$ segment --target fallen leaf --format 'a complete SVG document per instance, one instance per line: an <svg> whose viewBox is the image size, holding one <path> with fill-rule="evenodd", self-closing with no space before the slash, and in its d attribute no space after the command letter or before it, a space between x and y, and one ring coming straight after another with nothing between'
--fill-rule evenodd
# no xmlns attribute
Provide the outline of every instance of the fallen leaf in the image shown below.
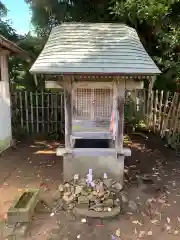
<svg viewBox="0 0 180 240"><path fill-rule="evenodd" d="M167 231L171 230L171 226L166 224L165 223L165 227Z"/></svg>
<svg viewBox="0 0 180 240"><path fill-rule="evenodd" d="M132 215L132 213L131 212L127 212L128 215Z"/></svg>
<svg viewBox="0 0 180 240"><path fill-rule="evenodd" d="M174 235L176 235L180 232L177 230L176 230L174 231Z"/></svg>
<svg viewBox="0 0 180 240"><path fill-rule="evenodd" d="M87 222L85 218L81 219L82 224L83 223L86 223Z"/></svg>
<svg viewBox="0 0 180 240"><path fill-rule="evenodd" d="M122 230L118 229L116 231L116 236L119 237L121 236L121 231Z"/></svg>
<svg viewBox="0 0 180 240"><path fill-rule="evenodd" d="M147 204L148 203L156 202L156 199L154 198L150 198L147 200Z"/></svg>
<svg viewBox="0 0 180 240"><path fill-rule="evenodd" d="M139 235L140 238L144 236L145 235L145 231L141 231L140 230Z"/></svg>
<svg viewBox="0 0 180 240"><path fill-rule="evenodd" d="M134 234L137 235L137 232L138 234L136 227L134 230Z"/></svg>
<svg viewBox="0 0 180 240"><path fill-rule="evenodd" d="M170 224L171 221L169 217L167 217L167 222Z"/></svg>
<svg viewBox="0 0 180 240"><path fill-rule="evenodd" d="M165 202L166 201L162 199L158 199L158 203L164 204Z"/></svg>
<svg viewBox="0 0 180 240"><path fill-rule="evenodd" d="M159 221L156 219L155 219L151 220L152 225L153 224L155 224Z"/></svg>
<svg viewBox="0 0 180 240"><path fill-rule="evenodd" d="M148 236L152 236L152 231L148 231L147 234Z"/></svg>
<svg viewBox="0 0 180 240"><path fill-rule="evenodd" d="M137 220L132 221L133 224L137 224L141 226L142 226L142 223Z"/></svg>

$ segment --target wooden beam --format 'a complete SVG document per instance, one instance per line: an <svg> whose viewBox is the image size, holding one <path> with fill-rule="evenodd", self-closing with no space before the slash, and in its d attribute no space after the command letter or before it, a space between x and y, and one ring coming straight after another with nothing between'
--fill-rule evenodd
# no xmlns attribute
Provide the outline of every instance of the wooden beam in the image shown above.
<svg viewBox="0 0 180 240"><path fill-rule="evenodd" d="M116 138L115 147L118 148L123 149L123 140L124 124L124 101L125 89L121 87L118 80L117 85L117 102L118 118L118 124Z"/></svg>
<svg viewBox="0 0 180 240"><path fill-rule="evenodd" d="M9 78L8 67L8 56L4 54L5 55L0 55L0 66L1 72L0 70L1 74L1 79L2 81L9 82Z"/></svg>
<svg viewBox="0 0 180 240"><path fill-rule="evenodd" d="M115 156L119 155L124 156L131 156L131 150L128 148L121 149L121 148L116 149L114 148L73 148L75 149L69 148L61 148L61 147L56 149L56 155L59 156L63 156L67 154L72 154L73 157L91 156L95 157L98 156Z"/></svg>
<svg viewBox="0 0 180 240"><path fill-rule="evenodd" d="M66 87L64 89L64 94L65 110L65 148L70 148L71 146L72 127L72 93L71 95L72 82L70 77L63 77L67 79L64 79L64 80L66 83Z"/></svg>
<svg viewBox="0 0 180 240"><path fill-rule="evenodd" d="M47 80L49 81L45 81L45 88L52 89L62 89L61 85L60 85L59 81L51 81Z"/></svg>
<svg viewBox="0 0 180 240"><path fill-rule="evenodd" d="M22 55L27 58L27 57L29 58L28 54L22 49L19 47L14 43L10 41L2 36L0 36L0 47L5 49L6 50L7 50L14 53L18 53L18 54Z"/></svg>

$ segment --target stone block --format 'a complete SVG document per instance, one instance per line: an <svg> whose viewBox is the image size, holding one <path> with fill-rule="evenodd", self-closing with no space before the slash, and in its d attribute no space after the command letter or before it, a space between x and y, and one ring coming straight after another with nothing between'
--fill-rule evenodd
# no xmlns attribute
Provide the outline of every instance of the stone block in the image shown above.
<svg viewBox="0 0 180 240"><path fill-rule="evenodd" d="M2 238L3 239L7 239L9 235L10 236L12 234L16 225L16 224L7 225L5 221L3 221L2 223L1 221L0 230L0 240Z"/></svg>
<svg viewBox="0 0 180 240"><path fill-rule="evenodd" d="M108 199L104 201L103 204L105 207L113 207L114 201L113 203L113 199Z"/></svg>
<svg viewBox="0 0 180 240"><path fill-rule="evenodd" d="M15 226L17 227L15 227L13 232L8 236L8 240L19 240L23 239L21 240L25 239L25 237L28 231L29 223L20 223Z"/></svg>
<svg viewBox="0 0 180 240"><path fill-rule="evenodd" d="M9 209L7 214L8 218L8 223L21 223L30 222L32 218L32 216L35 210L35 208L39 200L39 189L34 189L26 191L18 198L18 200L14 202L14 203Z"/></svg>
<svg viewBox="0 0 180 240"><path fill-rule="evenodd" d="M111 210L113 211L107 212L99 212L93 211L86 209L75 207L73 211L75 215L77 215L83 217L88 217L93 218L104 219L113 218L120 214L120 209L121 211L120 207L116 207Z"/></svg>
<svg viewBox="0 0 180 240"><path fill-rule="evenodd" d="M79 196L78 199L78 204L88 204L89 203L89 199L88 196Z"/></svg>

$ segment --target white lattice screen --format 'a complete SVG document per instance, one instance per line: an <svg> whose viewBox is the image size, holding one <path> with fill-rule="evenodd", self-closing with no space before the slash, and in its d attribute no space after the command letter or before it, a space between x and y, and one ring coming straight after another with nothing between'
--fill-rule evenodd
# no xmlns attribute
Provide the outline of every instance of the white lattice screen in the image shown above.
<svg viewBox="0 0 180 240"><path fill-rule="evenodd" d="M103 88L105 89L97 88L76 88L74 92L74 113L73 115L75 119L85 119L94 120L101 119L101 120L110 118L112 112L113 96L113 90L109 88Z"/></svg>

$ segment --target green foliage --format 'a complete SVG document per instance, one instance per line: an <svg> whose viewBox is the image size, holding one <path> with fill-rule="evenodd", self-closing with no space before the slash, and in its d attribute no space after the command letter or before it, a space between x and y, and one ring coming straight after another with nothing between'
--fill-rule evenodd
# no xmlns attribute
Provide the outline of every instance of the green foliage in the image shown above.
<svg viewBox="0 0 180 240"><path fill-rule="evenodd" d="M7 9L5 5L4 6L4 2L3 4L1 0L0 2L0 17L3 17L7 15Z"/></svg>
<svg viewBox="0 0 180 240"><path fill-rule="evenodd" d="M163 0L112 0L110 9L114 19L125 22L131 26L136 28L144 45L149 53L153 58L164 74L158 78L155 87L160 89L164 89L177 90L177 81L179 80L180 72L180 28L179 30L180 18L179 12L178 10L180 6L180 0L169 0L171 1Z"/></svg>
<svg viewBox="0 0 180 240"><path fill-rule="evenodd" d="M4 21L0 19L0 34L9 40L15 43L24 50L26 51L29 56L28 60L21 57L17 55L11 55L9 58L9 74L10 78L11 86L12 89L16 88L21 89L23 88L32 91L37 90L37 88L35 84L33 76L30 74L29 70L33 63L36 59L42 49L44 42L45 44L45 39L43 39L36 37L32 36L29 34L22 36L17 34L10 24L9 21ZM42 89L40 88L44 85L40 84L39 83L38 88Z"/></svg>
<svg viewBox="0 0 180 240"><path fill-rule="evenodd" d="M95 0L25 0L29 5L32 12L32 23L34 24L36 32L39 37L33 37L29 34L25 36L19 36L11 26L8 21L2 22L1 17L5 15L7 11L6 7L0 1L0 34L19 45L29 53L31 57L31 61L22 63L20 59L10 59L11 77L12 82L19 86L35 89L34 81L28 70L38 55L45 43L52 27L61 23L70 21L79 22L120 22L136 28L141 40L147 51L161 70L163 74L156 79L155 88L167 90L176 91L179 86L180 70L180 17L179 13L180 5L180 0ZM40 89L42 85L40 80Z"/></svg>
<svg viewBox="0 0 180 240"><path fill-rule="evenodd" d="M107 0L50 0L24 0L29 4L32 11L32 23L34 24L37 34L43 36L47 36L53 26L60 24L63 22L67 22L71 21L76 22L105 22L112 21L112 18L110 14L109 5L109 1Z"/></svg>
<svg viewBox="0 0 180 240"><path fill-rule="evenodd" d="M173 91L177 90L177 81L179 80L180 72L180 27L179 29L180 19L179 11L180 5L180 0L100 0L34 0L26 0L32 11L32 21L38 34L42 36L48 36L52 26L59 24L65 21L86 22L121 22L130 25L136 29L147 51L152 57L156 64L159 66L163 73L156 81L155 88L162 89L168 89Z"/></svg>

